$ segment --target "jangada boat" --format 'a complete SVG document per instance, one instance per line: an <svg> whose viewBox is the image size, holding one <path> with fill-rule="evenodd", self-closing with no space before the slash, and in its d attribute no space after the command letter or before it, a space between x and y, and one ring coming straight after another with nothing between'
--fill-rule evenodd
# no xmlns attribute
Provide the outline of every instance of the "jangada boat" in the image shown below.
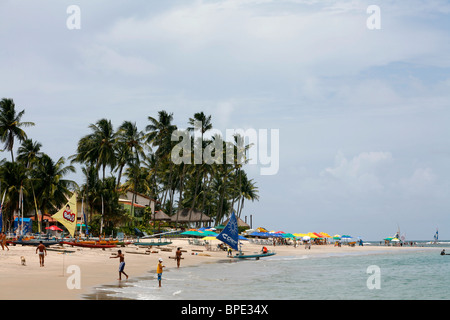
<svg viewBox="0 0 450 320"><path fill-rule="evenodd" d="M91 248L112 248L118 246L115 244L103 244L87 243L71 241L63 241L60 243L67 245L82 247Z"/></svg>
<svg viewBox="0 0 450 320"><path fill-rule="evenodd" d="M142 246L160 246L169 245L173 243L169 241L152 241L150 242L136 242L132 243L135 245Z"/></svg>
<svg viewBox="0 0 450 320"><path fill-rule="evenodd" d="M265 253L259 253L247 254L243 253L240 247L239 237L238 232L238 226L236 217L234 211L233 211L229 221L225 227L222 232L215 238L225 243L239 252L233 256L229 256L230 258L239 259L254 259L258 260L261 258L275 255L275 252L269 251Z"/></svg>
<svg viewBox="0 0 450 320"><path fill-rule="evenodd" d="M45 246L56 245L54 244L59 244L62 242L59 240L43 240L35 239L32 239L28 240L11 240L6 242L10 244L19 245L37 246L40 244L41 240L42 242Z"/></svg>

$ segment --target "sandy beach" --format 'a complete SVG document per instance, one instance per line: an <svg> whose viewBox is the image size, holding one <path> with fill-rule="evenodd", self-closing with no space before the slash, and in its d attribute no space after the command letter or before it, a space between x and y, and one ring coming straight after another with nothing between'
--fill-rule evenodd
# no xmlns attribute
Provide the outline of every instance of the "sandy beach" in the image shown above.
<svg viewBox="0 0 450 320"><path fill-rule="evenodd" d="M2 289L0 293L0 300L77 300L84 299L85 295L92 293L93 288L102 285L111 285L126 284L127 280L123 277L121 281L118 280L119 259L111 259L119 249L124 253L126 262L125 271L129 276L129 280L147 275L155 272L158 259L163 258L166 268L176 269L176 261L169 257L174 257L176 248L181 247L183 251L183 260L181 260L181 268L204 263L213 263L221 260L228 259L226 251L209 251L203 246L189 244L187 239L177 239L170 245L163 247L152 247L150 254L143 254L150 249L133 245L122 247L103 249L85 248L64 246L64 250L70 250L71 252L48 251L45 260L45 266L40 268L38 255L34 246L9 246L10 250L0 250L0 281ZM295 247L291 246L268 246L269 250L274 250L277 255L289 256L352 252L376 252L389 250L393 252L422 249L415 247L356 246L352 247L347 246L337 247L330 245L314 245L309 249L305 249L303 245ZM243 248L245 254L261 251L261 245L246 243ZM21 260L22 255L25 259L25 266ZM58 245L49 248L61 249Z"/></svg>

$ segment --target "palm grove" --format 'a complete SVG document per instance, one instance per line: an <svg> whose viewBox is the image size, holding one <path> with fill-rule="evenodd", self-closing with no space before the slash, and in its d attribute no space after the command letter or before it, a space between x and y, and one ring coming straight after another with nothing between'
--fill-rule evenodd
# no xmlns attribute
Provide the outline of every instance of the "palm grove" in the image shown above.
<svg viewBox="0 0 450 320"><path fill-rule="evenodd" d="M205 139L205 135L213 128L211 118L202 112L196 113L187 121L189 137L194 145L203 151L219 140L223 145L222 152L232 147L234 157L232 162L208 163L192 161L175 164L170 154L179 141L171 141L172 134L179 129L173 123L173 114L165 111L159 111L156 117L148 116L148 123L144 130L139 130L134 122L125 121L116 129L108 119L101 119L89 125L89 132L79 140L74 154L67 159L60 157L56 161L41 151L42 145L27 136L25 129L35 123L22 121L25 111L17 111L13 100L4 98L0 102L0 140L4 144L3 151L10 153L10 159L4 158L0 163L0 191L4 197L2 214L4 231L11 229L13 216L23 209L26 213L51 215L57 212L75 191L83 198L88 219L93 234L98 234L103 211L103 231L107 234L114 230L128 232L134 227L150 231L151 208L146 209L144 218L140 223L119 204L119 196L128 191L142 194L157 200L156 210L161 210L171 216L183 208L196 209L213 218L216 223L220 223L234 210L240 217L246 200L254 201L259 199L258 190L253 179L249 179L243 167L246 161L245 154L252 145L243 145L241 136L235 135L233 141L221 141L217 134ZM75 172L75 164L80 164L84 182L80 185L66 178L68 174ZM194 130L200 131L201 138L194 140ZM14 151L16 140L18 145L16 157ZM239 154L244 155L244 161L239 161ZM199 128L193 124L202 124ZM194 152L189 156L194 157Z"/></svg>

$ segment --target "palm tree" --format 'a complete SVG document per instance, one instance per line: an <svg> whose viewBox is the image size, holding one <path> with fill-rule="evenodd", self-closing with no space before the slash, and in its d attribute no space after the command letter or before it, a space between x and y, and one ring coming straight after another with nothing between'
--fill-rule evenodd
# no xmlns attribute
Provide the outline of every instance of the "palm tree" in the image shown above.
<svg viewBox="0 0 450 320"><path fill-rule="evenodd" d="M118 166L116 170L119 170L117 182L117 187L119 186L123 168L128 163L135 162L139 163L140 159L145 156L144 151L143 139L144 133L138 130L136 124L129 121L124 121L118 130L117 135L118 140L116 153Z"/></svg>
<svg viewBox="0 0 450 320"><path fill-rule="evenodd" d="M2 211L4 213L3 217L4 221L12 221L13 213L19 213L19 209L22 204L19 204L21 191L22 191L24 198L28 196L27 187L29 182L28 177L28 171L26 167L19 163L15 162L9 162L4 159L0 163L0 182L2 189L2 193L6 190L6 195L5 200ZM25 204L29 203L26 200Z"/></svg>
<svg viewBox="0 0 450 320"><path fill-rule="evenodd" d="M27 137L26 133L20 128L23 127L33 126L35 124L32 122L21 122L21 118L22 118L26 110L23 110L18 113L16 113L14 100L10 99L4 98L0 101L0 141L4 143L4 149L10 151L11 155L11 161L14 162L13 150L14 142L15 137L20 141L24 141Z"/></svg>
<svg viewBox="0 0 450 320"><path fill-rule="evenodd" d="M75 168L71 165L66 166L64 157L59 158L55 163L48 155L44 154L36 163L31 172L31 179L33 183L36 197L38 204L38 208L43 212L52 214L58 211L67 201L77 186L76 182L63 178L71 172L75 172Z"/></svg>
<svg viewBox="0 0 450 320"><path fill-rule="evenodd" d="M245 199L253 201L258 200L259 200L258 189L253 181L253 179L248 180L246 173L242 173L241 179L240 192L241 196L242 194L241 200L238 207L238 215L240 218L242 210L244 206L244 201Z"/></svg>
<svg viewBox="0 0 450 320"><path fill-rule="evenodd" d="M170 153L173 147L173 143L171 140L172 133L177 129L176 125L172 124L173 118L173 113L168 113L164 110L158 111L158 119L149 116L148 119L151 122L146 127L145 141L151 146L157 148L154 153L155 161L154 159L153 182L156 186L158 179L158 175L165 171L160 168L167 170L166 164L169 164L169 170L174 171L174 165L170 160ZM171 186L170 178L169 181L163 189L168 191Z"/></svg>
<svg viewBox="0 0 450 320"><path fill-rule="evenodd" d="M31 139L27 139L22 142L22 143L18 150L18 153L17 160L22 162L23 163L24 163L27 168L30 168L33 162L37 159L42 156L43 153L40 150L42 146L42 144L38 142L35 142Z"/></svg>
<svg viewBox="0 0 450 320"><path fill-rule="evenodd" d="M105 179L105 170L108 165L112 170L116 165L115 145L117 140L117 135L114 131L111 121L106 119L101 119L94 124L89 125L89 127L92 131L92 133L81 138L78 144L77 153L71 157L73 162L77 162L89 164L94 164L98 172L101 166L102 169L102 178Z"/></svg>
<svg viewBox="0 0 450 320"><path fill-rule="evenodd" d="M148 132L145 137L147 142L153 146L158 147L156 154L157 156L161 156L166 153L170 150L172 146L170 137L171 137L173 131L175 131L177 127L172 124L173 118L173 113L168 113L163 110L158 112L158 119L149 116L148 119L151 123L144 128Z"/></svg>

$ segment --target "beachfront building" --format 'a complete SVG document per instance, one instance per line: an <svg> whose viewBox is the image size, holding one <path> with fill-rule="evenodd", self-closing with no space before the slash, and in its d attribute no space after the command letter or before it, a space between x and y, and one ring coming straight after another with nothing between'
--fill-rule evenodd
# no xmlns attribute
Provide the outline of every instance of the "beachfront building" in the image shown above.
<svg viewBox="0 0 450 320"><path fill-rule="evenodd" d="M157 201L137 192L128 191L119 197L119 202L123 207L131 216L135 221L142 222L144 218L145 214L145 209L149 206L152 216L155 212L155 206Z"/></svg>

